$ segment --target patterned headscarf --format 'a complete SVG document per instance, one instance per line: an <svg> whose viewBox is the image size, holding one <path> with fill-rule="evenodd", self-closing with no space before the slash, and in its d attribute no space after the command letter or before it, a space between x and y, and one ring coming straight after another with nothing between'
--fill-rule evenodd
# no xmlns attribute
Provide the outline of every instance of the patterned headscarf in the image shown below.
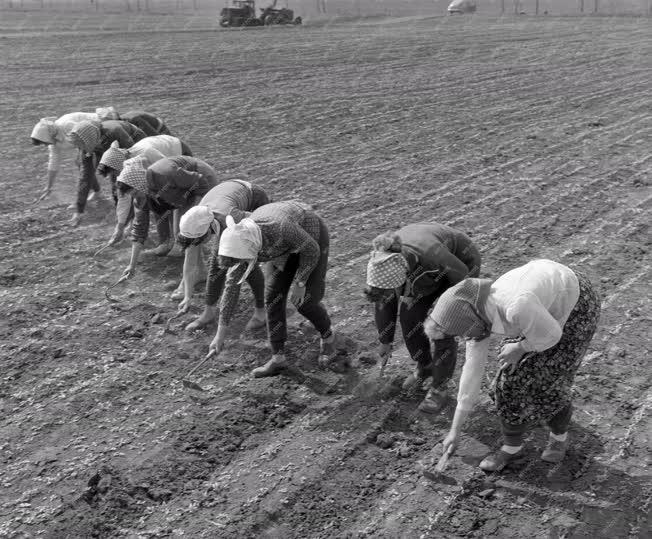
<svg viewBox="0 0 652 539"><path fill-rule="evenodd" d="M86 120L76 124L68 136L71 143L83 152L88 154L92 153L99 144L101 140L101 123L94 121Z"/></svg>
<svg viewBox="0 0 652 539"><path fill-rule="evenodd" d="M127 185L135 189L136 190L146 194L148 193L147 181L146 177L147 169L150 163L148 159L142 156L138 156L127 160L124 163L123 168L117 179L117 181Z"/></svg>
<svg viewBox="0 0 652 539"><path fill-rule="evenodd" d="M106 152L105 151L100 160L100 164L110 167L118 172L122 171L125 160L129 158L129 149L120 148L118 141L114 141Z"/></svg>
<svg viewBox="0 0 652 539"><path fill-rule="evenodd" d="M236 224L232 216L226 216L226 228L222 233L220 240L218 252L219 255L248 261L248 267L239 284L243 283L253 269L257 261L258 255L262 247L262 231L252 218L245 218Z"/></svg>
<svg viewBox="0 0 652 539"><path fill-rule="evenodd" d="M463 336L476 339L481 339L487 337L491 330L491 323L486 314L484 307L491 288L492 281L488 279L467 278L445 291L436 302L432 311L429 316L445 334L453 336Z"/></svg>
<svg viewBox="0 0 652 539"><path fill-rule="evenodd" d="M47 117L42 119L35 125L30 137L36 139L48 144L52 144L55 142L58 130L55 124L57 117Z"/></svg>
<svg viewBox="0 0 652 539"><path fill-rule="evenodd" d="M205 205L198 205L189 209L181 218L179 224L179 231L181 235L189 239L193 239L201 237L208 232L211 226L215 221L215 217L211 209Z"/></svg>
<svg viewBox="0 0 652 539"><path fill-rule="evenodd" d="M383 289L393 289L399 287L405 283L408 267L407 261L401 253L374 250L371 254L367 268L367 285Z"/></svg>

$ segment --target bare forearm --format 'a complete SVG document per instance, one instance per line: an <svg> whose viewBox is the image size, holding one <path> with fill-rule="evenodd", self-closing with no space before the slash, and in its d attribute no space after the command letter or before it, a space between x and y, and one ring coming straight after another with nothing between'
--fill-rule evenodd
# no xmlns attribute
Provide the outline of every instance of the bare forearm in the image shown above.
<svg viewBox="0 0 652 539"><path fill-rule="evenodd" d="M200 247L194 245L187 248L185 252L183 270L184 292L184 298L187 302L192 298L197 271L200 258Z"/></svg>
<svg viewBox="0 0 652 539"><path fill-rule="evenodd" d="M140 254L143 248L143 244L139 242L132 242L132 248L130 261L129 265L134 268L135 268L138 262Z"/></svg>
<svg viewBox="0 0 652 539"><path fill-rule="evenodd" d="M51 190L54 185L56 177L57 177L58 170L56 170L48 169L47 174L47 190Z"/></svg>
<svg viewBox="0 0 652 539"><path fill-rule="evenodd" d="M470 411L461 409L460 408L456 408L454 415L453 421L450 430L458 434L462 432L465 423Z"/></svg>

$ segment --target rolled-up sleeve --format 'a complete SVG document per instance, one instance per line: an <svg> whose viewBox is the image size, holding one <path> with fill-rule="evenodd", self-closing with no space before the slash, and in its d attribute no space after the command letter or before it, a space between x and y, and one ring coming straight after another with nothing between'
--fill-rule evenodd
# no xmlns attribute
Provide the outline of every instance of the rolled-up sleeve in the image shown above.
<svg viewBox="0 0 652 539"><path fill-rule="evenodd" d="M220 303L220 316L219 323L227 326L230 322L232 317L235 312L239 298L241 285L239 283L245 273L247 266L247 262L242 262L232 267L227 272L226 280Z"/></svg>
<svg viewBox="0 0 652 539"><path fill-rule="evenodd" d="M508 307L505 312L507 320L519 329L520 334L525 338L520 344L523 349L527 352L548 350L560 341L562 334L562 329L557 321L540 302L536 295L528 293L518 296Z"/></svg>
<svg viewBox="0 0 652 539"><path fill-rule="evenodd" d="M379 342L383 344L389 344L393 343L395 335L397 314L399 302L397 295L393 295L390 299L386 301L382 300L374 304L374 316L379 338Z"/></svg>
<svg viewBox="0 0 652 539"><path fill-rule="evenodd" d="M486 366L488 355L490 338L487 338L480 341L470 340L466 342L466 356L460 379L459 386L457 404L457 408L462 410L469 411L473 409L478 398Z"/></svg>

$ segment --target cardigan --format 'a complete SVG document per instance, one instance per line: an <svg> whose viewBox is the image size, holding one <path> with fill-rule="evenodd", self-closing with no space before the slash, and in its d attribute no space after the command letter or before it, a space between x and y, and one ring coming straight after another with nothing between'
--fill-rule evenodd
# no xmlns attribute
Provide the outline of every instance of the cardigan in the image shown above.
<svg viewBox="0 0 652 539"><path fill-rule="evenodd" d="M149 197L158 197L171 206L178 208L186 206L194 197L204 197L217 183L217 176L215 170L207 163L197 158L185 156L175 156L160 160L148 167L146 177Z"/></svg>
<svg viewBox="0 0 652 539"><path fill-rule="evenodd" d="M131 229L131 240L135 242L144 243L148 236L150 216L150 211L154 212L159 219L167 212L187 206L193 196L201 196L209 191L217 183L214 170L206 163L196 158L184 156L177 156L159 159L147 168L146 177L148 192L146 196L142 193L134 197L134 217Z"/></svg>
<svg viewBox="0 0 652 539"><path fill-rule="evenodd" d="M551 348L560 341L565 323L579 298L579 283L577 277L571 269L554 261L539 259L507 272L493 283L485 306L485 311L492 324L491 329L492 333L513 337L522 337L521 346L526 352L539 352ZM479 341L467 340L466 351L466 358L459 384L457 407L463 410L471 410L479 394L489 350L489 338Z"/></svg>

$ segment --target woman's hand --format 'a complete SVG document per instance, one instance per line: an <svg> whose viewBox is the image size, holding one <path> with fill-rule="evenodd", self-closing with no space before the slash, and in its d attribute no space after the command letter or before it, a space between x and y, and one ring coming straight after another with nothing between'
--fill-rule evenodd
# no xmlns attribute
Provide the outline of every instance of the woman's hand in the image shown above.
<svg viewBox="0 0 652 539"><path fill-rule="evenodd" d="M38 197L35 201L35 203L38 203L44 200L50 196L51 192L51 187L48 186L44 188L43 189Z"/></svg>
<svg viewBox="0 0 652 539"><path fill-rule="evenodd" d="M190 307L191 303L191 298L185 298L179 303L178 308L178 313L184 314L187 313Z"/></svg>
<svg viewBox="0 0 652 539"><path fill-rule="evenodd" d="M120 224L117 224L111 237L108 243L110 245L114 245L122 240L124 236L124 232L125 226Z"/></svg>
<svg viewBox="0 0 652 539"><path fill-rule="evenodd" d="M130 279L135 275L136 271L136 267L132 265L128 265L123 272L123 276L125 276L129 279Z"/></svg>
<svg viewBox="0 0 652 539"><path fill-rule="evenodd" d="M459 432L455 431L456 430L451 430L443 441L442 446L443 444L443 452L444 454L448 453L450 455L456 450L459 443Z"/></svg>
<svg viewBox="0 0 652 539"><path fill-rule="evenodd" d="M520 361L525 354L525 352L521 346L519 341L515 343L508 343L503 346L498 356L501 370L505 369L510 374L514 371Z"/></svg>
<svg viewBox="0 0 652 539"><path fill-rule="evenodd" d="M218 326L216 334L209 346L209 351L215 350L215 354L219 354L224 346L226 334L226 327L222 324L218 324Z"/></svg>
<svg viewBox="0 0 652 539"><path fill-rule="evenodd" d="M292 303L298 308L304 301L306 292L305 283L300 283L296 282L298 283L293 284L291 291L290 298Z"/></svg>

